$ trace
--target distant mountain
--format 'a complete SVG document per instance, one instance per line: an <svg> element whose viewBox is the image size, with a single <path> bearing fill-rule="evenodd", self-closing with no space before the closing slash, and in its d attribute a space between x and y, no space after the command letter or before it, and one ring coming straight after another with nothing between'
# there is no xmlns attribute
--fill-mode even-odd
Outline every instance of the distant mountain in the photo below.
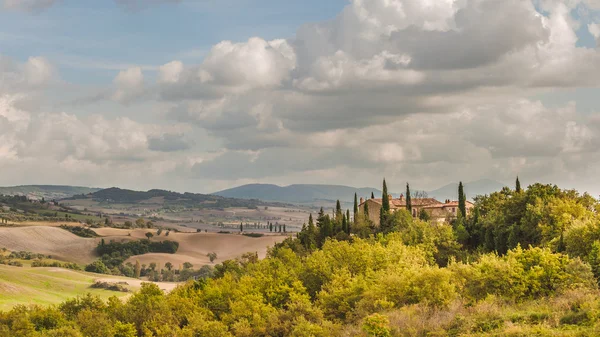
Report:
<svg viewBox="0 0 600 337"><path fill-rule="evenodd" d="M74 186L50 185L25 185L21 186L5 187L0 187L0 195L18 195L27 196L31 199L41 199L43 198L48 200L69 198L75 195L93 193L100 190L99 188L93 188Z"/></svg>
<svg viewBox="0 0 600 337"><path fill-rule="evenodd" d="M251 199L255 199L293 203L313 203L317 201L332 201L339 200L343 202L353 202L353 197L356 192L360 196L368 197L372 192L376 195L380 195L381 191L374 188L359 188L337 185L321 185L299 184L282 187L281 186L266 184L249 184L229 189L214 193L216 195L233 198Z"/></svg>
<svg viewBox="0 0 600 337"><path fill-rule="evenodd" d="M493 192L500 191L505 185L494 180L488 179L483 179L472 182L464 183L464 189L467 199L472 199L478 195L482 195L489 194ZM433 191L429 191L428 195L441 201L446 199L457 200L458 198L458 183L451 183Z"/></svg>
<svg viewBox="0 0 600 337"><path fill-rule="evenodd" d="M147 191L137 191L118 188L114 187L96 191L92 193L72 196L71 199L78 199L87 198L98 202L124 204L153 203L176 206L210 208L212 209L217 208L240 207L255 208L259 206L281 206L285 204L281 203L267 202L252 198L231 198L214 195L199 194L193 193L180 193L164 190L155 189Z"/></svg>
<svg viewBox="0 0 600 337"><path fill-rule="evenodd" d="M339 200L345 203L352 203L355 192L360 197L369 197L373 191L376 197L381 197L381 190L374 188L357 188L339 185L322 185L300 184L285 186L284 187L270 184L249 184L213 193L215 195L232 198L249 199L256 199L268 201L274 201L301 204L312 204L319 203L323 201L332 201ZM500 190L504 185L493 180L486 179L465 183L465 192L470 199L480 194L488 194L492 192ZM426 192L429 197L436 198L441 201L448 199L454 200L458 199L457 195L458 183L454 184L450 184L435 190ZM393 197L398 197L400 193L392 193Z"/></svg>

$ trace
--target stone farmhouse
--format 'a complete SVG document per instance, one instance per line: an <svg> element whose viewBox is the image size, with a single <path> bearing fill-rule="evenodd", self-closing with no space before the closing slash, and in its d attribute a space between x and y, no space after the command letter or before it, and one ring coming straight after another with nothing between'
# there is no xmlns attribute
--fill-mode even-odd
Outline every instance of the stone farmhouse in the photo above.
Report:
<svg viewBox="0 0 600 337"><path fill-rule="evenodd" d="M417 217L422 209L428 212L432 221L442 222L456 217L458 213L458 201L453 201L447 200L443 203L433 198L411 198L412 213L413 217ZM369 218L374 224L378 226L380 221L379 216L382 205L382 198L371 198L366 200L361 197L360 199L359 212L363 212L365 203L367 204L369 214ZM389 194L390 206L390 210L392 213L401 209L406 209L406 199L402 193L399 198L395 199ZM469 214L474 206L474 204L466 200L466 205L467 215Z"/></svg>

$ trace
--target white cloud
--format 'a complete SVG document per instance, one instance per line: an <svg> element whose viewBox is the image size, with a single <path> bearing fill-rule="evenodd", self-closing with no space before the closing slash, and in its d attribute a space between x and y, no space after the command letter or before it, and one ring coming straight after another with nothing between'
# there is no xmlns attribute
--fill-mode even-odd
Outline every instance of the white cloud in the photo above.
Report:
<svg viewBox="0 0 600 337"><path fill-rule="evenodd" d="M144 76L140 67L133 67L126 70L120 71L119 73L113 81L116 88L112 95L112 99L123 103L128 103L142 95L144 92Z"/></svg>

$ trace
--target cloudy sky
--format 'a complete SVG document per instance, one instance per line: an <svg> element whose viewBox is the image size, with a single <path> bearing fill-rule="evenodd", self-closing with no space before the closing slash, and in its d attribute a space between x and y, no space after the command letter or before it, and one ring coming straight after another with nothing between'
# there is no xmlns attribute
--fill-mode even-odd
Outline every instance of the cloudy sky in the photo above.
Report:
<svg viewBox="0 0 600 337"><path fill-rule="evenodd" d="M138 189L165 188L179 191L210 192L251 182L284 184L303 183L330 183L357 186L378 186L384 175L398 191L406 180L419 188L432 189L450 182L489 178L508 183L518 174L524 182L551 182L600 194L600 0L591 0L221 0L0 0L0 185L35 184L65 184L106 187L115 186Z"/></svg>

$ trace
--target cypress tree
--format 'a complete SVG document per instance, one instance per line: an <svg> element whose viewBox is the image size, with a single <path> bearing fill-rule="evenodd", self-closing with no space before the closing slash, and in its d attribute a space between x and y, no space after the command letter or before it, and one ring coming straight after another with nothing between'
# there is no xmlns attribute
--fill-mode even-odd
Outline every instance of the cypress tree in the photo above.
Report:
<svg viewBox="0 0 600 337"><path fill-rule="evenodd" d="M353 211L354 213L354 222L356 222L357 221L358 209L359 206L358 205L357 195L355 192L354 199L354 207Z"/></svg>
<svg viewBox="0 0 600 337"><path fill-rule="evenodd" d="M412 215L412 210L411 197L409 184L407 182L406 189L406 208Z"/></svg>
<svg viewBox="0 0 600 337"><path fill-rule="evenodd" d="M516 180L516 184L515 189L517 193L520 193L522 191L520 182L518 176L517 176Z"/></svg>
<svg viewBox="0 0 600 337"><path fill-rule="evenodd" d="M459 197L458 203L458 207L460 212L460 216L466 217L466 195L465 195L463 186L462 182L459 183L458 192L458 199Z"/></svg>
<svg viewBox="0 0 600 337"><path fill-rule="evenodd" d="M346 215L344 214L342 215L342 219L341 232L342 232L346 233L347 231L347 226L348 220L347 222Z"/></svg>
<svg viewBox="0 0 600 337"><path fill-rule="evenodd" d="M374 194L372 191L371 195L371 199L372 199L376 198L374 196Z"/></svg>
<svg viewBox="0 0 600 337"><path fill-rule="evenodd" d="M346 213L347 222L346 225L346 232L349 236L351 229L350 213L349 208Z"/></svg>
<svg viewBox="0 0 600 337"><path fill-rule="evenodd" d="M364 205L364 213L367 219L368 217L369 219L369 214L368 203L365 202Z"/></svg>
<svg viewBox="0 0 600 337"><path fill-rule="evenodd" d="M388 194L387 185L385 179L383 181L382 201L382 208L384 213L388 213L390 210L390 202Z"/></svg>
<svg viewBox="0 0 600 337"><path fill-rule="evenodd" d="M341 205L339 200L338 199L336 203L336 207L335 214L336 220L340 221L340 220L342 216L342 212Z"/></svg>

